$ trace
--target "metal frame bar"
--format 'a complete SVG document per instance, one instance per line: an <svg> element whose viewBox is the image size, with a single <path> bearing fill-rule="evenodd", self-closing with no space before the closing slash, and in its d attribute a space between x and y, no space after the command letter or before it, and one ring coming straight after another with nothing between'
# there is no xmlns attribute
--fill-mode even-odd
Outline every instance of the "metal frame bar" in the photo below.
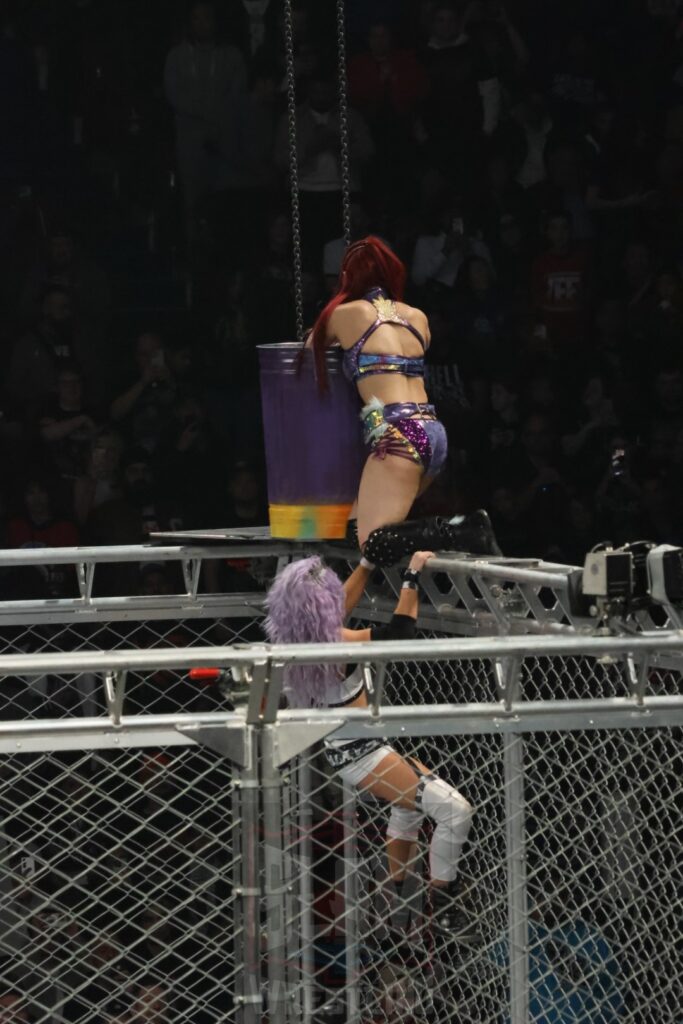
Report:
<svg viewBox="0 0 683 1024"><path fill-rule="evenodd" d="M263 861L265 905L267 917L268 996L268 1019L271 1024L287 1024L287 985L285 901L282 829L282 771L277 767L276 726L267 725L260 728L261 791L263 798L263 818L264 838Z"/></svg>
<svg viewBox="0 0 683 1024"><path fill-rule="evenodd" d="M233 857L232 870L232 879L234 902L234 947L235 963L247 964L246 914L240 898L244 884L243 875L243 852L240 846L240 857ZM239 777L234 776L231 797L231 810L233 821L239 821L242 813L241 796L241 786L244 776ZM244 982L241 991L235 993L236 1015L236 1024L246 1024L243 999L247 994ZM243 842L244 831L239 836L239 843Z"/></svg>
<svg viewBox="0 0 683 1024"><path fill-rule="evenodd" d="M300 1019L301 1008L300 1001L300 949L297 941L296 926L297 881L300 873L295 870L297 828L293 816L293 806L296 799L295 768L290 764L283 770L281 791L282 874L284 914L283 926L284 936L285 978L285 990L287 994L287 1011L290 1018Z"/></svg>
<svg viewBox="0 0 683 1024"><path fill-rule="evenodd" d="M147 563L152 562L255 558L276 557L283 554L291 555L299 551L308 551L308 542L267 540L261 543L244 543L193 545L110 545L70 548L66 547L30 549L0 549L0 566L69 564L80 565L134 562Z"/></svg>
<svg viewBox="0 0 683 1024"><path fill-rule="evenodd" d="M21 565L73 565L79 589L78 599L11 601L0 603L0 623L18 624L98 621L105 616L112 621L141 618L150 619L168 617L200 618L214 615L251 616L260 614L263 595L211 595L198 593L203 561L222 559L276 560L279 566L314 549L334 562L356 563L358 551L331 543L271 539L263 528L244 531L211 531L183 536L180 544L139 545L28 550L0 549L0 568ZM425 600L421 618L426 628L449 632L456 626L459 633L545 633L560 629L591 629L596 621L577 614L570 597L579 568L531 559L484 558L446 552L438 554L426 571L448 574L453 589L445 596L425 576ZM186 591L167 597L93 597L95 568L100 564L147 562L179 562ZM386 613L386 596L372 581L357 613L379 619ZM667 606L667 628L680 628L683 622L679 609ZM631 619L638 630L654 626L647 609ZM396 590L397 570L387 569L383 581ZM549 604L540 600L540 590L552 593L554 601ZM471 583L479 587L480 599L472 593Z"/></svg>
<svg viewBox="0 0 683 1024"><path fill-rule="evenodd" d="M345 958L346 978L345 991L347 1024L357 1024L360 1020L360 976L358 890L358 883L356 839L356 791L344 781L342 785L342 820L343 834L345 930Z"/></svg>
<svg viewBox="0 0 683 1024"><path fill-rule="evenodd" d="M524 756L524 740L522 732L513 731L503 736L503 755L505 802L506 850L508 911L508 943L510 998L510 1024L528 1024L529 1002L528 900L526 870L524 785L525 781ZM507 659L502 666L502 678L505 702L510 708L519 702L521 687L521 663L519 659Z"/></svg>
<svg viewBox="0 0 683 1024"><path fill-rule="evenodd" d="M179 594L163 596L88 597L34 601L0 602L0 625L18 625L61 624L122 621L148 621L162 619L193 619L230 617L235 618L254 618L263 614L263 594L251 592L235 593L229 594Z"/></svg>
<svg viewBox="0 0 683 1024"><path fill-rule="evenodd" d="M299 795L298 832L298 855L300 867L298 902L298 914L300 925L301 954L300 959L301 981L301 1024L312 1024L315 1004L314 975L315 970L314 941L312 866L312 834L313 818L311 802L311 766L307 760L302 759L297 769L297 791Z"/></svg>
<svg viewBox="0 0 683 1024"><path fill-rule="evenodd" d="M458 659L477 659L532 656L539 657L579 655L589 657L646 654L677 654L683 669L683 631L662 631L626 636L586 636L578 635L428 639L413 641L391 641L355 643L280 645L242 645L231 647L201 647L143 650L87 651L0 655L0 676L39 676L47 672L66 675L87 672L105 674L109 672L187 668L210 665L218 667L247 666L265 658L283 664L344 662L378 664L394 661L413 661L428 662ZM649 666L657 665L652 658Z"/></svg>
<svg viewBox="0 0 683 1024"><path fill-rule="evenodd" d="M237 998L239 1009L240 1024L259 1024L262 1014L260 924L260 890L259 883L260 865L258 781L258 770L253 731L246 729L246 737L248 748L248 765L240 771L235 781L242 824L240 834L239 888L234 894L240 898L242 931L241 936L243 973L242 978L242 991Z"/></svg>
<svg viewBox="0 0 683 1024"><path fill-rule="evenodd" d="M640 702L632 697L586 700L512 702L507 713L501 703L456 705L444 704L381 708L379 717L370 709L345 709L342 717L338 710L280 711L278 722L264 727L269 740L273 766L282 763L277 733L292 729L300 741L295 752L301 752L324 735L329 722L337 725L336 738L356 738L439 735L508 734L575 730L652 728L683 725L683 699L682 695L650 696ZM201 742L202 725L250 731L241 712L210 712L200 715L187 713L153 716L122 716L120 726L114 726L106 717L0 722L0 753L25 753L51 750L134 749L146 746L190 746Z"/></svg>

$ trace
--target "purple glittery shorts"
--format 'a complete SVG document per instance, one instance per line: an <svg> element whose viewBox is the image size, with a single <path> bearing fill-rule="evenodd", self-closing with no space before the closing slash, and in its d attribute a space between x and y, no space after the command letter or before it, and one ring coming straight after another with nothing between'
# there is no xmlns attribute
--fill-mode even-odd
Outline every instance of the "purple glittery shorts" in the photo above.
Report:
<svg viewBox="0 0 683 1024"><path fill-rule="evenodd" d="M363 408L361 415L364 428L364 437L374 457L381 458L391 455L407 458L419 464L427 475L436 476L442 470L447 454L447 438L445 427L437 420L433 405L410 403L396 403L384 404L374 399Z"/></svg>

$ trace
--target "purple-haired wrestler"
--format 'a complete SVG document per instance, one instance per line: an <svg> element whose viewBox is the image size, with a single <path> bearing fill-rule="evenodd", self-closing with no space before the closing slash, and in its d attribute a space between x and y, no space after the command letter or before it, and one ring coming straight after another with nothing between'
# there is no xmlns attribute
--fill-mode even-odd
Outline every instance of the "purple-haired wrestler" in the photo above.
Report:
<svg viewBox="0 0 683 1024"><path fill-rule="evenodd" d="M414 847L425 815L435 823L428 855L434 927L444 941L476 941L476 933L462 911L453 911L453 887L459 858L471 825L473 808L457 790L431 773L423 763L402 756L382 738L366 740L324 740L324 751L329 763L347 783L391 804L386 843L388 869L400 907L405 876L415 857ZM345 628L344 621L362 595L372 570L361 562L345 583L317 557L309 557L286 566L276 577L267 596L265 630L271 643L321 643L414 638L417 627L419 574L431 556L431 552L415 552L404 575L400 597L391 621L387 625L357 630ZM288 665L283 686L290 707L368 707L368 697L361 666L313 665Z"/></svg>

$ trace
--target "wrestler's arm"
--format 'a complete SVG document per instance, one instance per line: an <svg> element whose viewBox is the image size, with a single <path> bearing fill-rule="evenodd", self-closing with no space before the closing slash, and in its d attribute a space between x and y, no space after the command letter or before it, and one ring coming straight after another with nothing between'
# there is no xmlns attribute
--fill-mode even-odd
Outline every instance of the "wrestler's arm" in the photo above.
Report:
<svg viewBox="0 0 683 1024"><path fill-rule="evenodd" d="M326 346L329 347L339 342L336 339L336 327L338 319L338 310L335 310L329 320L327 326L327 339ZM304 348L313 348L313 328L309 328L306 333L304 343Z"/></svg>
<svg viewBox="0 0 683 1024"><path fill-rule="evenodd" d="M372 571L361 564L359 564L343 584L345 600L345 616L348 616L354 609L363 594ZM346 632L357 632L359 631L350 630Z"/></svg>
<svg viewBox="0 0 683 1024"><path fill-rule="evenodd" d="M374 640L399 639L411 639L414 634L419 607L418 590L401 588L399 599L391 619L386 625L356 630L344 628L342 632L342 639L347 642L364 642ZM409 566L419 572L432 553L418 552L412 556ZM370 571L359 565L346 582L345 589L359 570L366 574L355 601L350 607L353 608L361 596ZM359 586L359 581L352 586Z"/></svg>

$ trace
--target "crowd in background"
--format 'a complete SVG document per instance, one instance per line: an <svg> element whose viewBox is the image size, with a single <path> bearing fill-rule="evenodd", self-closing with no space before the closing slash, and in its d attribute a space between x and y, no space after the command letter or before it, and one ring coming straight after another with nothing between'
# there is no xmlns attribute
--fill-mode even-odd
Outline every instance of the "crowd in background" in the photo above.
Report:
<svg viewBox="0 0 683 1024"><path fill-rule="evenodd" d="M450 434L449 467L424 500L424 512L490 507L504 552L576 562L595 541L643 537L680 543L683 466L681 215L683 155L683 20L675 1L631 0L563 5L538 1L348 0L347 21L350 181L354 238L372 231L388 241L409 267L408 301L425 309L432 323L427 385ZM5 546L140 542L150 530L263 524L266 517L256 345L294 336L292 236L288 194L289 131L282 5L272 0L182 4L86 1L60 5L16 1L0 7L0 202L2 403L0 407L1 529ZM334 285L343 249L335 4L294 2L293 24L305 317L309 324Z"/></svg>
<svg viewBox="0 0 683 1024"><path fill-rule="evenodd" d="M600 539L683 542L683 12L676 0L471 0L346 0L352 237L374 232L387 241L408 266L408 300L429 313L432 340L427 359L427 387L450 436L448 467L421 502L424 513L490 508L503 553L576 563ZM288 191L287 57L280 0L219 0L186 4L169 0L2 0L0 18L0 546L140 543L154 530L262 526L267 517L256 345L293 338L295 331L293 243ZM36 841L41 813L62 819L51 832L53 847L99 863L98 832L68 818L74 804L98 816L96 768L53 758L43 780L39 768L6 787L7 822L1 836L4 931L32 952L30 980L2 971L0 1020L26 1024L35 1016L25 992L55 1012L40 1019L77 1021L87 1005L106 1024L188 1017L203 1024L226 1012L230 948L202 966L192 906L179 915L153 903L120 932L112 888L110 919L74 924L80 866L63 867L57 920L49 877L29 919L24 901L46 850ZM335 3L293 0L293 32L305 319L310 325L335 284L343 252ZM167 832L192 851L198 835L171 820L159 764L141 756L120 773L135 781L121 797L111 834L138 836L141 850ZM38 579L6 572L0 579L2 597L65 596L77 586L69 574L52 566ZM216 986L214 1003L170 1004L169 979L177 980L178 958ZM173 582L163 565L148 564L135 581L110 576L108 592L169 593ZM79 980L57 969L75 948L88 951L85 970L108 985L68 1000ZM51 693L6 681L3 700L33 717ZM212 582L246 590L245 575L232 565ZM34 785L41 796L29 820L15 810ZM212 848L203 861L208 872L221 853ZM1 946L0 966L17 951ZM107 869L87 885L106 885ZM162 863L155 892L165 891Z"/></svg>

